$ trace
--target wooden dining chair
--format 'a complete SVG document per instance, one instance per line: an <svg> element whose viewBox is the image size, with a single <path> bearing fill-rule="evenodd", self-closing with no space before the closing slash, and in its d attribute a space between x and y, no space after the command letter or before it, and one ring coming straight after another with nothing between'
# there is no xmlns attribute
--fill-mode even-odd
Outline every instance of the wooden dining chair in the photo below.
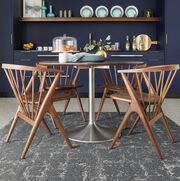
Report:
<svg viewBox="0 0 180 181"><path fill-rule="evenodd" d="M67 110L69 104L72 97L76 96L77 97L77 101L79 106L82 118L83 123L84 125L86 120L83 106L81 100L79 91L77 90L83 85L78 85L77 82L80 71L80 69L71 65L62 65L58 64L50 65L44 62L39 62L39 63L35 65L40 66L45 66L48 68L56 70L61 70L64 72L59 78L55 93L58 94L58 91L61 95L64 92L69 92L68 96L58 97L60 98L55 101L61 101L66 100L63 112L65 114ZM50 83L50 86L52 81L51 79L54 77L53 73L50 73L46 75L47 77L45 87L45 89L48 89Z"/></svg>
<svg viewBox="0 0 180 181"><path fill-rule="evenodd" d="M53 119L53 121L56 126L62 134L70 148L72 148L72 145L64 128L59 118L53 105L54 100L56 100L59 95L55 95L55 90L59 80L59 78L63 71L57 70L51 70L46 68L40 67L33 67L16 65L8 64L2 64L2 68L3 68L6 74L10 84L13 92L19 105L17 112L12 123L7 137L6 142L9 142L11 136L19 118L23 120L27 123L31 125L32 127L31 131L25 146L21 156L22 159L25 158L27 152L31 144L37 130L41 123L50 135L51 132L47 124L44 119L44 114L49 113ZM46 79L46 75L50 73L56 74L48 90L44 91L44 86ZM39 77L41 80L40 84L37 88Z"/></svg>
<svg viewBox="0 0 180 181"><path fill-rule="evenodd" d="M140 69L124 70L118 71L120 72L128 92L121 92L110 95L112 99L127 102L129 103L129 107L116 133L110 146L112 149L122 132L126 127L129 121L130 116L135 112L140 116L136 119L131 128L131 132L140 120L143 124L151 141L152 141L153 145L158 156L161 160L163 158L157 142L150 126L157 122L159 120L161 120L166 130L172 144L174 142L174 138L171 132L167 121L162 109L162 105L168 91L171 85L176 73L179 68L179 65L165 65L161 66L157 66L144 68ZM134 82L129 81L129 73L135 76ZM138 83L136 88L133 87L136 82Z"/></svg>
<svg viewBox="0 0 180 181"><path fill-rule="evenodd" d="M119 62L115 64L102 69L102 74L104 81L105 84L99 86L103 87L103 93L100 104L98 110L96 118L96 120L98 120L102 111L103 106L106 98L109 97L110 97L110 95L124 89L126 90L124 83L120 74L118 74L118 70L131 69L139 67L144 67L147 65L143 62L139 62L135 61L137 62ZM116 109L119 114L120 114L120 110L118 106L117 101L114 99L112 99ZM134 77L132 75L132 81Z"/></svg>

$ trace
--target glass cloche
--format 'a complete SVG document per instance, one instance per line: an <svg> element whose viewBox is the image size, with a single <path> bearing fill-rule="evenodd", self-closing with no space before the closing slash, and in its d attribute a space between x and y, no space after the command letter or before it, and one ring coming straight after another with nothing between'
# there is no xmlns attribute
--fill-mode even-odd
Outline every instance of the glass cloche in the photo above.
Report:
<svg viewBox="0 0 180 181"><path fill-rule="evenodd" d="M77 39L73 37L70 37L65 35L61 37L55 37L53 40L53 52L73 52L77 51Z"/></svg>

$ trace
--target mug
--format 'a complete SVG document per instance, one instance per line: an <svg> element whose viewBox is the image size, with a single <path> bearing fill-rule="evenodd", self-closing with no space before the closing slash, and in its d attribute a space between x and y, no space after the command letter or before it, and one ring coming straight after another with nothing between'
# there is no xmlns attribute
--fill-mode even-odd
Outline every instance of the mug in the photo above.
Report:
<svg viewBox="0 0 180 181"><path fill-rule="evenodd" d="M41 46L39 46L35 49L38 51L42 51L43 49L43 47Z"/></svg>
<svg viewBox="0 0 180 181"><path fill-rule="evenodd" d="M46 46L44 46L43 49L43 51L48 51L48 47Z"/></svg>
<svg viewBox="0 0 180 181"><path fill-rule="evenodd" d="M48 49L48 51L52 51L53 50L52 46L49 46Z"/></svg>

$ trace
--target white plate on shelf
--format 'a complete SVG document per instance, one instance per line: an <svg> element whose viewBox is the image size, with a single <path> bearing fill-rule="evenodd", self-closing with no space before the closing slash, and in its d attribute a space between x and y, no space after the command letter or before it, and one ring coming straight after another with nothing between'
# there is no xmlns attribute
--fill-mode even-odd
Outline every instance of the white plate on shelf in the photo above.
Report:
<svg viewBox="0 0 180 181"><path fill-rule="evenodd" d="M102 17L100 18L104 17L107 17L109 15L109 11L107 7L103 6L98 6L95 11L96 17Z"/></svg>
<svg viewBox="0 0 180 181"><path fill-rule="evenodd" d="M94 13L94 11L92 7L87 5L85 6L84 6L80 9L80 13L81 17L88 18L88 17L92 17Z"/></svg>
<svg viewBox="0 0 180 181"><path fill-rule="evenodd" d="M128 6L125 10L125 15L128 17L132 18L133 17L137 17L138 15L138 10L136 6L130 5L132 6Z"/></svg>
<svg viewBox="0 0 180 181"><path fill-rule="evenodd" d="M115 5L117 6L113 6L110 11L111 16L114 17L122 17L124 14L124 10L121 6Z"/></svg>

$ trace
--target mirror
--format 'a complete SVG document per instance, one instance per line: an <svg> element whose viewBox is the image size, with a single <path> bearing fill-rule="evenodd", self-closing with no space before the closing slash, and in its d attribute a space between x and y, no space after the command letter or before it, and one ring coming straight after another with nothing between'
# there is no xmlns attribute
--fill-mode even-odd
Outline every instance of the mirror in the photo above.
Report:
<svg viewBox="0 0 180 181"><path fill-rule="evenodd" d="M152 44L156 45L159 43L156 41L152 41L150 37L149 36L145 34L140 34L142 35L138 35L136 38L136 44L137 50L142 51L146 51L150 49L152 45Z"/></svg>

